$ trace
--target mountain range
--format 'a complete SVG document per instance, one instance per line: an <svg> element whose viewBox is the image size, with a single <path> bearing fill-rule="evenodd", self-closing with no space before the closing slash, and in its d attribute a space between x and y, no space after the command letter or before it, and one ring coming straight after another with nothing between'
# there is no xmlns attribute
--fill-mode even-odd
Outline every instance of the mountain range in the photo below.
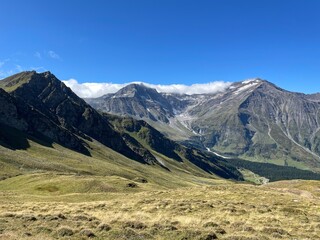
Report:
<svg viewBox="0 0 320 240"><path fill-rule="evenodd" d="M82 99L50 72L39 73L29 71L16 74L0 81L0 179L36 172L58 172L62 174L105 176L117 176L123 179L147 179L158 186L168 187L185 186L207 182L211 179L230 179L239 181L248 180L258 183L277 180L298 178L309 179L320 179L317 169L319 162L317 158L317 116L315 112L319 103L317 95L306 95L284 91L269 83L258 79L233 84L226 91L215 94L185 95L162 93L140 84L129 85L114 94L109 94L97 99ZM301 141L309 138L309 145ZM248 161L239 158L258 161L263 163ZM313 171L300 170L289 165L304 169ZM269 163L275 163L287 166L278 166Z"/></svg>
<svg viewBox="0 0 320 240"><path fill-rule="evenodd" d="M145 121L169 138L186 146L214 153L225 158L239 157L247 160L315 170L320 171L320 94L314 94L310 95L286 91L267 81L257 78L231 84L227 90L212 94L198 94L190 95L159 92L142 84L131 84L113 94L108 94L98 98L85 99L89 104L99 111L123 116L128 116Z"/></svg>
<svg viewBox="0 0 320 240"><path fill-rule="evenodd" d="M38 73L31 71L17 74L0 81L0 164L1 168L0 173L1 177L8 177L13 174L20 174L30 171L55 171L73 173L100 175L116 173L122 177L147 175L151 174L151 178L156 178L158 172L162 178L170 179L173 175L180 179L181 175L194 176L221 177L242 180L242 175L235 167L210 153L202 152L195 148L188 148L169 139L145 122L126 117L122 118L99 112L76 95L50 72Z"/></svg>

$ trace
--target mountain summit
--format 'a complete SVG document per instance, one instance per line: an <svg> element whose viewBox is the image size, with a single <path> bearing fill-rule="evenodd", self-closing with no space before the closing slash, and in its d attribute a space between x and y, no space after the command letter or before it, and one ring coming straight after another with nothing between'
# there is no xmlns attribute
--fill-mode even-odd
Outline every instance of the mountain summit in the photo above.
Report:
<svg viewBox="0 0 320 240"><path fill-rule="evenodd" d="M146 87L142 84L131 84L119 90L119 91L114 94L110 94L94 99L86 100L92 104L96 109L105 111L105 112L117 114L123 116L135 116L141 119L150 119L153 121L159 121L167 123L169 122L169 118L173 117L174 115L172 107L165 97L154 89Z"/></svg>

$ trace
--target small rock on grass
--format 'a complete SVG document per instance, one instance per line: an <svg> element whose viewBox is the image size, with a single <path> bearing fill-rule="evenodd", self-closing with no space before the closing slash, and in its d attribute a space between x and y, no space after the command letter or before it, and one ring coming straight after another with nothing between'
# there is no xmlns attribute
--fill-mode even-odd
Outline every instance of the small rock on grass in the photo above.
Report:
<svg viewBox="0 0 320 240"><path fill-rule="evenodd" d="M80 235L85 236L90 238L95 237L95 235L92 230L88 229L84 229L80 231Z"/></svg>
<svg viewBox="0 0 320 240"><path fill-rule="evenodd" d="M107 231L111 230L111 228L108 224L102 223L99 225L97 226L99 227L97 227L99 231Z"/></svg>
<svg viewBox="0 0 320 240"><path fill-rule="evenodd" d="M57 232L58 236L64 237L65 236L71 236L75 233L74 232L71 228L67 227L62 227L58 229Z"/></svg>
<svg viewBox="0 0 320 240"><path fill-rule="evenodd" d="M203 238L202 236L201 240L211 240L218 239L217 235L214 233L210 233L208 234L206 234Z"/></svg>

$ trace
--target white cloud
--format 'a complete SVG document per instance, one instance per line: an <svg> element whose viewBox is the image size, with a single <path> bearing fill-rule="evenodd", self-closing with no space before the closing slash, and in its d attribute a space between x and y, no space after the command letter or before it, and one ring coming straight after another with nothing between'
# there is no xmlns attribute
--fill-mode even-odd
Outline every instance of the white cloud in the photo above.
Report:
<svg viewBox="0 0 320 240"><path fill-rule="evenodd" d="M43 71L47 71L44 67L40 66L35 67L31 66L32 67L28 67L21 65L15 63L19 61L16 61L12 60L8 58L9 59L0 60L0 79L2 79L10 76L17 73L24 71L30 70L34 70L38 72Z"/></svg>
<svg viewBox="0 0 320 240"><path fill-rule="evenodd" d="M10 62L10 60L8 57L7 59L1 60L0 61L0 68L2 68L6 63Z"/></svg>
<svg viewBox="0 0 320 240"><path fill-rule="evenodd" d="M110 93L114 93L124 87L132 83L141 83L151 88L155 88L159 92L173 93L186 94L194 94L213 93L220 92L225 90L232 84L229 82L217 81L208 83L187 85L182 84L160 85L138 82L134 82L121 84L105 83L78 83L78 80L73 79L63 81L66 85L72 89L78 96L86 98L99 97L105 94Z"/></svg>
<svg viewBox="0 0 320 240"><path fill-rule="evenodd" d="M10 70L6 71L2 70L0 70L0 79L2 79L12 75L16 72L12 70Z"/></svg>
<svg viewBox="0 0 320 240"><path fill-rule="evenodd" d="M48 50L48 54L50 58L54 59L61 60L60 56L56 53L54 51L50 50L49 52Z"/></svg>
<svg viewBox="0 0 320 240"><path fill-rule="evenodd" d="M37 67L32 67L34 66L30 67L30 70L33 70L37 72L42 72L49 71L47 69L41 66Z"/></svg>
<svg viewBox="0 0 320 240"><path fill-rule="evenodd" d="M86 98L93 97L99 97L105 94L109 93L113 93L124 87L129 84L123 84L103 83L78 83L78 81L74 79L70 79L70 80L63 81L66 85L72 89L78 96L83 97L88 97Z"/></svg>
<svg viewBox="0 0 320 240"><path fill-rule="evenodd" d="M223 91L228 87L232 84L231 83L222 81L216 81L214 82L199 84L186 85L182 84L160 85L156 85L152 84L144 83L143 84L149 87L154 88L158 91L161 92L171 93L188 94L197 94L214 93Z"/></svg>
<svg viewBox="0 0 320 240"><path fill-rule="evenodd" d="M42 56L40 52L35 52L34 55L36 58L41 59L42 59Z"/></svg>
<svg viewBox="0 0 320 240"><path fill-rule="evenodd" d="M18 72L22 72L23 70L22 66L20 65L16 65L16 69Z"/></svg>

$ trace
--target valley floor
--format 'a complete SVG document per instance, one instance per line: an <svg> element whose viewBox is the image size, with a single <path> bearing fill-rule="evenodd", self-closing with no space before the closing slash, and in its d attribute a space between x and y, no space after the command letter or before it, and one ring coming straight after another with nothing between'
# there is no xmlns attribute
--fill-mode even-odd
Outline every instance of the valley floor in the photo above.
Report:
<svg viewBox="0 0 320 240"><path fill-rule="evenodd" d="M271 239L320 239L320 181L302 181L298 180L277 182L259 186L235 183L219 180L208 185L151 190L148 183L140 179L122 188L118 185L126 183L111 177L107 181L115 183L115 188L102 187L96 177L92 176L92 181L79 191L76 184L63 194L52 185L48 184L36 188L31 183L39 180L37 175L28 180L23 179L27 184L23 186L21 176L0 181L0 239L85 239L89 238L100 239L200 239L206 240L213 239L256 240Z"/></svg>

